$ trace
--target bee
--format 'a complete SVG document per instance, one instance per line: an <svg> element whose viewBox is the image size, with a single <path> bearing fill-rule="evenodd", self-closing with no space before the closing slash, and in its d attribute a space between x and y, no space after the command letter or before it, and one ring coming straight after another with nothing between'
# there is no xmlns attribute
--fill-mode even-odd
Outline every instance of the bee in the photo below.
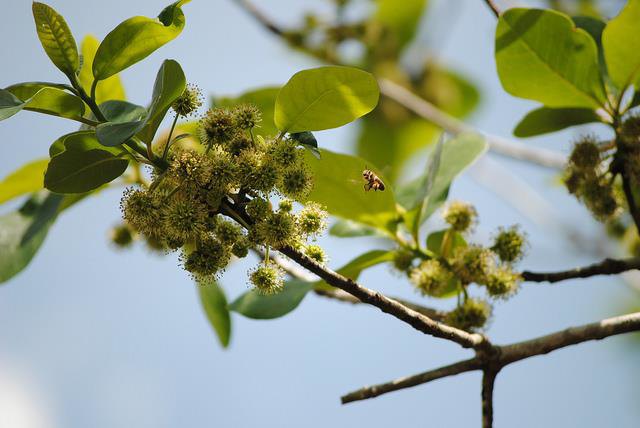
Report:
<svg viewBox="0 0 640 428"><path fill-rule="evenodd" d="M366 182L364 185L364 191L368 191L372 189L375 191L385 191L385 185L383 181L372 171L368 169L364 169L362 173L363 177Z"/></svg>

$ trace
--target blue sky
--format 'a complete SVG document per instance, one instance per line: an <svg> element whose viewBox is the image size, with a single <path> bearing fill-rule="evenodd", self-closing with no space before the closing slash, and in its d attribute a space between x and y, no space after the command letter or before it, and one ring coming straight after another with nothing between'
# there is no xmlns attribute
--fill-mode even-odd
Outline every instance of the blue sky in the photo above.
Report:
<svg viewBox="0 0 640 428"><path fill-rule="evenodd" d="M372 308L348 306L310 295L296 312L276 321L257 322L234 315L234 335L229 350L221 350L200 309L194 284L173 256L158 257L139 247L127 252L114 251L107 242L107 229L118 221L120 192L116 188L86 201L60 217L30 268L0 288L0 427L39 428L219 426L223 427L428 426L459 427L478 426L480 418L480 375L473 372L364 402L341 407L338 396L359 387L426 370L470 356L453 344L429 338ZM637 352L627 339L620 337L567 349L516 364L501 372L496 385L496 427L583 426L637 427ZM563 269L600 259L589 248L594 243L617 255L588 214L555 183L552 172L491 155L467 173L452 188L453 197L475 203L482 221L474 239L482 243L497 226L520 223L531 239L529 254L521 266L533 269ZM122 75L130 99L142 105L149 99L155 73L164 58L178 59L190 80L210 93L235 94L250 88L285 82L294 72L316 65L305 57L289 51L227 0L194 0L184 8L189 23L181 37ZM442 0L435 2L434 18L426 19L424 38L430 47L417 46L416 53L430 52L477 83L483 94L482 107L469 121L481 130L509 137L514 124L535 105L503 93L495 73L492 44L495 20L480 1L455 2L455 7ZM638 297L618 278L602 277L556 285L527 284L514 299L497 304L489 334L498 344L520 340L620 313ZM62 77L42 52L33 27L30 1L18 0L3 5L0 86L31 80L61 81ZM45 157L50 143L61 134L73 131L75 124L26 112L0 124L0 177L33 158ZM121 20L134 15L155 16L165 5L164 0L49 1L65 16L77 39L90 32L101 38ZM589 245L570 244L562 233L531 221L478 181L488 170L502 174L543 195L552 218L579 231ZM418 300L407 283L380 266L361 276L366 287ZM294 22L307 7L326 9L327 1L259 1L260 6L284 22ZM323 243L334 267L377 244L367 239L348 240L324 239ZM335 131L317 133L321 145L336 151L349 151L357 124ZM237 296L246 290L245 270L253 261L232 266L222 281L229 295ZM577 131L570 131L521 143L567 151ZM424 302L446 308L452 302Z"/></svg>

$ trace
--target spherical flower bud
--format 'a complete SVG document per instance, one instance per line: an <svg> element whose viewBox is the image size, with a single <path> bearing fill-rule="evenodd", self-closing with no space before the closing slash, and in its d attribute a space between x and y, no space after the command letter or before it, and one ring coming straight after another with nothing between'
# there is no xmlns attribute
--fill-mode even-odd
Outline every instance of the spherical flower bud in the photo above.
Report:
<svg viewBox="0 0 640 428"><path fill-rule="evenodd" d="M256 238L263 244L273 247L277 249L291 244L296 239L297 231L295 219L293 215L289 213L278 212L271 214L263 221L254 226Z"/></svg>
<svg viewBox="0 0 640 428"><path fill-rule="evenodd" d="M325 264L327 261L327 257L323 249L318 245L311 244L305 247L305 255L310 258L316 262L320 264Z"/></svg>
<svg viewBox="0 0 640 428"><path fill-rule="evenodd" d="M270 203L266 200L259 197L254 197L251 201L247 203L246 210L247 214L256 222L259 222L265 219L272 212L271 210Z"/></svg>
<svg viewBox="0 0 640 428"><path fill-rule="evenodd" d="M210 109L200 121L201 139L205 145L210 146L213 144L222 144L231 140L237 132L237 126L235 121L235 117L229 110L222 108L213 108L215 109Z"/></svg>
<svg viewBox="0 0 640 428"><path fill-rule="evenodd" d="M622 124L620 133L623 140L627 145L632 145L635 143L640 143L640 116L636 115L630 115Z"/></svg>
<svg viewBox="0 0 640 428"><path fill-rule="evenodd" d="M228 148L229 152L235 156L239 156L244 150L248 150L252 148L253 143L250 137L242 133L237 133L233 138L228 144Z"/></svg>
<svg viewBox="0 0 640 428"><path fill-rule="evenodd" d="M208 183L211 188L225 190L234 183L238 169L238 165L229 153L224 150L220 147L215 147L209 152L210 166L210 173Z"/></svg>
<svg viewBox="0 0 640 428"><path fill-rule="evenodd" d="M289 199L284 199L279 202L279 211L284 212L291 212L293 209L293 201Z"/></svg>
<svg viewBox="0 0 640 428"><path fill-rule="evenodd" d="M459 247L455 252L452 267L454 272L463 284L476 283L481 284L485 283L487 276L492 270L495 264L494 255L490 250L475 245L471 245L466 247Z"/></svg>
<svg viewBox="0 0 640 428"><path fill-rule="evenodd" d="M189 254L183 256L184 268L197 278L208 277L215 275L226 267L230 260L230 253L228 248L218 240L209 238L199 243L198 248Z"/></svg>
<svg viewBox="0 0 640 428"><path fill-rule="evenodd" d="M583 136L575 145L572 152L568 160L580 169L594 169L601 161L600 153L595 136Z"/></svg>
<svg viewBox="0 0 640 428"><path fill-rule="evenodd" d="M251 104L242 104L234 107L233 113L235 117L235 121L238 127L247 130L252 128L256 126L261 120L261 113L259 109L255 106Z"/></svg>
<svg viewBox="0 0 640 428"><path fill-rule="evenodd" d="M154 236L160 232L161 216L159 205L153 195L146 191L129 188L125 191L120 205L126 222L137 231L149 236Z"/></svg>
<svg viewBox="0 0 640 428"><path fill-rule="evenodd" d="M248 240L246 236L242 235L233 245L231 250L233 255L239 258L243 258L247 256L251 245L250 241Z"/></svg>
<svg viewBox="0 0 640 428"><path fill-rule="evenodd" d="M224 244L230 246L237 242L242 236L242 232L239 226L229 221L225 220L219 220L217 223L214 231L218 240Z"/></svg>
<svg viewBox="0 0 640 428"><path fill-rule="evenodd" d="M250 188L262 193L267 194L272 192L276 184L281 173L280 169L274 163L269 161L268 157L264 157L264 160L255 172L255 179L251 185Z"/></svg>
<svg viewBox="0 0 640 428"><path fill-rule="evenodd" d="M495 297L508 297L516 293L522 280L521 276L506 268L499 268L489 274L485 285L489 295Z"/></svg>
<svg viewBox="0 0 640 428"><path fill-rule="evenodd" d="M201 91L197 85L188 84L181 96L176 99L171 106L178 116L186 117L195 112L203 105L203 99Z"/></svg>
<svg viewBox="0 0 640 428"><path fill-rule="evenodd" d="M312 189L313 181L312 175L304 165L305 164L301 164L284 171L279 186L279 190L285 195L296 200L301 200L305 198Z"/></svg>
<svg viewBox="0 0 640 428"><path fill-rule="evenodd" d="M208 209L202 204L190 198L171 198L163 208L164 218L163 230L161 232L166 239L175 241L181 243L196 239L205 233L208 214Z"/></svg>
<svg viewBox="0 0 640 428"><path fill-rule="evenodd" d="M264 295L274 294L279 292L284 288L283 272L278 266L270 262L266 263L262 263L250 272L249 279L250 283L255 287L256 291Z"/></svg>
<svg viewBox="0 0 640 428"><path fill-rule="evenodd" d="M297 215L297 222L299 231L305 236L315 237L321 233L326 229L327 224L326 220L328 215L319 204L311 202L306 205Z"/></svg>
<svg viewBox="0 0 640 428"><path fill-rule="evenodd" d="M502 262L511 263L518 261L523 257L526 244L526 239L524 234L519 230L518 226L512 226L509 228L500 228L494 238L494 244L491 248L492 251L497 254L499 258Z"/></svg>
<svg viewBox="0 0 640 428"><path fill-rule="evenodd" d="M268 154L273 161L279 166L286 168L301 162L303 154L302 149L299 149L295 141L288 139L280 139L271 144L268 149Z"/></svg>
<svg viewBox="0 0 640 428"><path fill-rule="evenodd" d="M574 195L578 195L581 191L585 178L585 173L581 170L576 170L574 166L569 166L565 172L564 182L566 187L569 192Z"/></svg>
<svg viewBox="0 0 640 428"><path fill-rule="evenodd" d="M123 223L113 227L110 232L110 240L116 247L120 248L124 248L129 247L133 243L134 237L133 232L130 227L130 226L125 223Z"/></svg>
<svg viewBox="0 0 640 428"><path fill-rule="evenodd" d="M467 331L472 331L483 327L488 320L491 314L491 306L484 300L468 298L463 304L447 314L445 318L445 323L454 327Z"/></svg>
<svg viewBox="0 0 640 428"><path fill-rule="evenodd" d="M208 158L194 151L189 150L177 153L173 158L168 172L181 183L193 184L197 187L205 185L208 181L211 174L211 163ZM160 177L155 179L161 179Z"/></svg>
<svg viewBox="0 0 640 428"><path fill-rule="evenodd" d="M587 208L591 211L595 218L601 221L605 221L618 214L620 206L619 199L614 190L613 186L605 179L600 179L593 177L585 181L581 196Z"/></svg>
<svg viewBox="0 0 640 428"><path fill-rule="evenodd" d="M394 268L401 272L407 272L412 266L415 255L412 251L406 249L400 248L393 252L393 259L392 261Z"/></svg>
<svg viewBox="0 0 640 428"><path fill-rule="evenodd" d="M454 201L449 203L443 214L444 219L455 231L462 232L468 231L469 229L473 227L477 219L477 213L474 207L470 204L459 201Z"/></svg>
<svg viewBox="0 0 640 428"><path fill-rule="evenodd" d="M410 276L410 280L419 292L420 291L424 295L439 297L445 291L452 278L451 273L437 260L431 259L422 262L418 267L411 270Z"/></svg>

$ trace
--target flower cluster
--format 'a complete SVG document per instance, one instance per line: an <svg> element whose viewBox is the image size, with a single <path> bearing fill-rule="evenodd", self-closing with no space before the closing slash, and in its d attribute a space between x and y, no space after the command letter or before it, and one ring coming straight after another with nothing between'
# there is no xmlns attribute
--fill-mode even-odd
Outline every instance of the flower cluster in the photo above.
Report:
<svg viewBox="0 0 640 428"><path fill-rule="evenodd" d="M454 326L467 330L481 329L490 317L491 305L483 300L468 297L467 287L472 283L484 287L488 296L495 298L506 298L512 295L518 290L521 279L520 275L513 271L513 264L522 259L526 246L526 238L517 226L498 229L490 246L486 247L474 244L467 244L464 235L469 232L477 222L477 213L474 207L466 203L455 201L448 204L443 211L443 217L449 228L441 232L434 249L429 243L430 250L436 254L423 253L405 248L394 250L393 265L397 270L406 273L417 291L426 296L441 297L458 294L464 298L453 311L449 313L445 321Z"/></svg>
<svg viewBox="0 0 640 428"><path fill-rule="evenodd" d="M152 183L146 188L131 188L126 191L121 202L121 207L126 224L150 243L167 251L181 251L181 261L185 269L198 279L215 276L224 270L233 256L243 258L254 247L275 248L292 247L300 249L321 264L327 260L320 246L307 244L307 239L314 239L325 228L327 214L317 205L311 202L294 213L294 201L304 202L313 185L313 178L304 161L303 149L286 137L268 138L253 134L261 119L260 111L252 105L240 105L233 108L215 108L208 111L199 122L201 147L186 149L175 145L166 151L168 167L165 171L154 171ZM249 281L261 293L273 293L282 289L283 272L270 261L266 260L249 273ZM197 96L187 92L174 106L176 113L185 116L198 106ZM273 197L281 199L278 208L274 210L271 201Z"/></svg>

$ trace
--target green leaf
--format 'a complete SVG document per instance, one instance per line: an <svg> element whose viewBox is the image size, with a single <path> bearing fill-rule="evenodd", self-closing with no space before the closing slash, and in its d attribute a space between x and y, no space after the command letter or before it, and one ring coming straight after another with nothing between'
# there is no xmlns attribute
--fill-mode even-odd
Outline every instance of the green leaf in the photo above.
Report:
<svg viewBox="0 0 640 428"><path fill-rule="evenodd" d="M198 284L198 289L200 300L206 316L210 323L213 329L216 333L221 345L225 348L229 345L231 334L231 319L225 294L221 287L213 280L208 280Z"/></svg>
<svg viewBox="0 0 640 428"><path fill-rule="evenodd" d="M52 8L42 3L34 2L32 5L32 9L38 36L43 47L47 55L56 67L62 71L66 75L73 75L79 70L79 57L75 40L64 18L60 15Z"/></svg>
<svg viewBox="0 0 640 428"><path fill-rule="evenodd" d="M219 107L232 107L239 104L252 104L258 108L262 113L262 118L257 131L262 135L268 136L277 134L278 130L274 122L275 103L280 89L279 87L266 87L249 91L237 97L214 97L212 104Z"/></svg>
<svg viewBox="0 0 640 428"><path fill-rule="evenodd" d="M60 203L64 197L60 195L54 195L47 192L41 192L28 199L21 208L16 211L0 216L0 258L0 283L5 282L25 268L32 259L44 240L49 228L57 215Z"/></svg>
<svg viewBox="0 0 640 428"><path fill-rule="evenodd" d="M462 172L487 150L487 144L485 138L477 134L461 134L449 140L444 144L439 167L429 195L428 202L422 211L420 223L424 222L433 212L443 204L446 199L450 185L456 176ZM421 185L425 179L424 175L399 188L397 197L400 204L409 210L405 215L405 223L410 226L414 224L418 209L412 207L417 198Z"/></svg>
<svg viewBox="0 0 640 428"><path fill-rule="evenodd" d="M157 19L137 16L124 21L108 34L97 49L92 67L94 79L103 80L114 75L147 57L156 50L175 38L180 34L185 24L185 17L181 9L182 5L187 3L191 0L183 0L174 3L163 10Z"/></svg>
<svg viewBox="0 0 640 428"><path fill-rule="evenodd" d="M349 155L336 153L326 150L321 150L323 160L318 160L309 153L305 153L306 161L314 174L314 188L308 197L308 201L314 201L324 205L330 214L382 229L393 230L392 224L397 217L397 213L393 190L389 187L384 191L365 191L364 187L366 183L363 178L362 173L364 169L371 169L384 181L384 177L374 167L361 158Z"/></svg>
<svg viewBox="0 0 640 428"><path fill-rule="evenodd" d="M126 114L119 114L115 121L100 124L96 129L97 137L102 145L109 147L120 145L136 135L145 143L152 141L157 130L171 105L184 91L186 87L186 78L179 64L173 60L165 60L158 73L154 85L152 102L145 117L139 120L125 121L138 116L141 111L139 107L130 104L124 109Z"/></svg>
<svg viewBox="0 0 640 428"><path fill-rule="evenodd" d="M447 257L452 254L455 249L461 247L466 247L467 243L465 239L461 234L450 229L446 229L430 233L427 239L427 248L438 256L442 256ZM447 248L443 248L443 244L444 238L446 233L450 233L449 241L447 244Z"/></svg>
<svg viewBox="0 0 640 428"><path fill-rule="evenodd" d="M387 237L388 235L376 228L352 221L339 219L333 225L329 230L330 235L338 237L361 237L366 236Z"/></svg>
<svg viewBox="0 0 640 428"><path fill-rule="evenodd" d="M43 189L43 179L45 170L48 163L48 159L39 159L26 164L3 179L0 183L0 204L19 196L29 193L32 193Z"/></svg>
<svg viewBox="0 0 640 428"><path fill-rule="evenodd" d="M582 108L557 108L541 107L530 112L520 121L514 130L514 135L522 138L536 136L561 130L573 126L600 121L599 117L594 110Z"/></svg>
<svg viewBox="0 0 640 428"><path fill-rule="evenodd" d="M312 155L318 159L321 159L321 155L318 148L318 144L317 140L313 134L307 130L303 132L290 134L290 137L300 145L310 152Z"/></svg>
<svg viewBox="0 0 640 428"><path fill-rule="evenodd" d="M82 131L64 136L52 145L50 152L55 154L49 163L44 178L45 188L57 193L84 193L95 189L107 183L120 176L127 168L128 162L117 149L104 148L100 145L93 131ZM65 151L61 151L64 146Z"/></svg>
<svg viewBox="0 0 640 428"><path fill-rule="evenodd" d="M578 107L597 108L605 105L607 101L602 80L599 71L596 43L586 31L576 28L572 20L563 14L549 10L514 8L506 10L500 17L497 28L495 46L497 69L502 85L507 92L519 97L539 101L548 107Z"/></svg>
<svg viewBox="0 0 640 428"><path fill-rule="evenodd" d="M138 121L146 117L147 113L146 109L141 106L124 101L116 100L111 100L100 104L100 109L106 119L110 122L123 123L127 122Z"/></svg>
<svg viewBox="0 0 640 428"><path fill-rule="evenodd" d="M602 40L607 67L611 79L618 89L622 91L632 84L639 88L640 84L640 0L629 0L618 16L613 19L608 23L603 31Z"/></svg>
<svg viewBox="0 0 640 428"><path fill-rule="evenodd" d="M297 280L292 280L286 282L283 290L279 293L271 295L264 295L252 290L243 294L229 305L229 309L252 319L272 319L281 317L293 311L302 301L308 292L313 289L314 283Z"/></svg>
<svg viewBox="0 0 640 428"><path fill-rule="evenodd" d="M86 35L81 44L81 51L83 59L83 64L78 75L78 79L85 92L90 93L91 87L94 79L92 71L92 65L100 42L94 35ZM116 74L106 79L101 81L97 85L95 93L96 101L99 105L109 100L126 100L126 94L119 75Z"/></svg>
<svg viewBox="0 0 640 428"><path fill-rule="evenodd" d="M422 218L423 218L422 213L427 210L431 195L440 166L445 138L445 134L442 133L437 144L429 158L423 178L415 194L415 199L410 210L415 211L414 222L412 230L415 237L418 236ZM440 195L437 193L436 197Z"/></svg>
<svg viewBox="0 0 640 428"><path fill-rule="evenodd" d="M32 96L25 100L20 99L11 92L7 90L0 89L0 121L9 118L22 110L27 110L75 120L81 122L86 122L83 116L85 111L85 106L82 100L78 97L56 88L48 87L44 87L39 90ZM11 90L16 92L27 91L27 89L13 87Z"/></svg>
<svg viewBox="0 0 640 428"><path fill-rule="evenodd" d="M302 71L297 73L283 86L278 95L275 106L274 121L280 131L292 133L304 131L316 131L334 128L344 125L370 112L377 105L379 94L377 82L371 74L355 68L338 66L327 66Z"/></svg>
<svg viewBox="0 0 640 428"><path fill-rule="evenodd" d="M367 269L380 264L388 262L393 260L393 252L386 250L372 250L362 254L349 262L337 270L336 272L352 280L357 280L362 272ZM335 288L322 280L315 283L315 289L331 289Z"/></svg>
<svg viewBox="0 0 640 428"><path fill-rule="evenodd" d="M375 20L389 29L392 36L398 47L398 51L415 37L424 10L426 5L426 0L404 0L399 8L397 0L377 0L377 10L375 16Z"/></svg>
<svg viewBox="0 0 640 428"><path fill-rule="evenodd" d="M64 84L48 82L34 82L25 82L12 85L4 89L11 93L16 97L21 100L26 100L32 97L43 88L53 88L62 90L67 91L72 91L73 89L71 86Z"/></svg>

